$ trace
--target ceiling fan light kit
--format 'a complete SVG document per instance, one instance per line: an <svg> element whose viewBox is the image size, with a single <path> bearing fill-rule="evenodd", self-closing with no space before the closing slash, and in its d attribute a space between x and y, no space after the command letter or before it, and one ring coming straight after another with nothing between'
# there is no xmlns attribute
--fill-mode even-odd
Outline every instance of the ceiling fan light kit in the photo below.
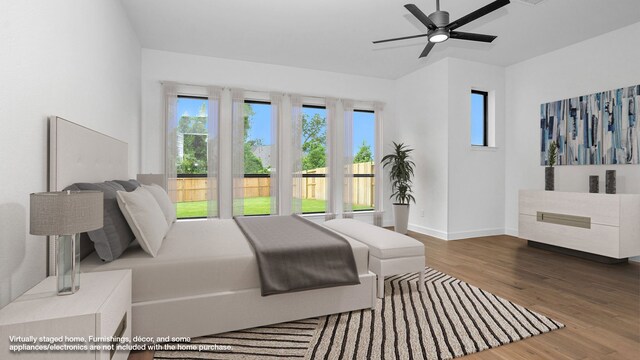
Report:
<svg viewBox="0 0 640 360"><path fill-rule="evenodd" d="M428 37L429 42L436 43L438 43L446 41L449 37L449 33L446 29L442 28L438 28L429 34Z"/></svg>
<svg viewBox="0 0 640 360"><path fill-rule="evenodd" d="M444 42L450 38L454 39L481 42L490 43L497 38L496 36L456 31L454 30L464 25L490 13L510 3L510 0L497 0L452 22L449 22L449 12L440 10L439 0L436 0L436 11L427 16L414 4L406 4L405 8L410 12L423 24L427 27L427 33L383 40L373 41L374 44L423 37L427 36L429 41L420 55L420 58L426 57L436 43Z"/></svg>

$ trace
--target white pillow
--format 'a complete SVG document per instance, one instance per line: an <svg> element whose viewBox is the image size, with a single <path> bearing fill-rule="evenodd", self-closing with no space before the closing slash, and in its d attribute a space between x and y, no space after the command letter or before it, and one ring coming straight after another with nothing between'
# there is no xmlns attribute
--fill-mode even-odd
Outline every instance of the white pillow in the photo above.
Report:
<svg viewBox="0 0 640 360"><path fill-rule="evenodd" d="M150 185L141 185L144 189L148 190L155 199L160 207L165 217L168 224L170 225L177 220L175 205L171 201L166 191L160 186L156 184Z"/></svg>
<svg viewBox="0 0 640 360"><path fill-rule="evenodd" d="M140 187L131 192L121 191L117 191L117 200L120 208L131 229L143 250L155 258L165 236L168 231L169 226L160 207L152 194L143 187Z"/></svg>

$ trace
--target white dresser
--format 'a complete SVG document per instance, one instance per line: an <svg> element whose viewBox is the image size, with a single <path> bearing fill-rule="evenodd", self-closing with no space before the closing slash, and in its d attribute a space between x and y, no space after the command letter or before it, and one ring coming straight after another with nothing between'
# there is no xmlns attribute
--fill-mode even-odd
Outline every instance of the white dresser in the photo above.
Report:
<svg viewBox="0 0 640 360"><path fill-rule="evenodd" d="M50 276L0 310L0 359L74 359L87 359L98 360L117 359L122 360L127 359L129 351L95 351L77 352L51 351L10 352L10 337L50 337L49 342L57 344L69 343L63 339L61 343L59 337L83 337L88 340L88 336L101 337L108 337L112 336L131 337L131 270L119 270L115 271L85 273L81 274L79 291L71 295L57 296L56 291L56 277ZM36 340L39 345L48 342Z"/></svg>
<svg viewBox="0 0 640 360"><path fill-rule="evenodd" d="M622 259L640 255L640 194L602 194L531 190L519 190L519 237L530 241L617 259Z"/></svg>

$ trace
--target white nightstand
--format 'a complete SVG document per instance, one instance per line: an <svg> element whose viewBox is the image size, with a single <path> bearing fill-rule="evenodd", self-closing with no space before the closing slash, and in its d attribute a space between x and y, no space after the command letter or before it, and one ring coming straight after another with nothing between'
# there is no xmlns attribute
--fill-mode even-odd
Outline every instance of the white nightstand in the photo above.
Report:
<svg viewBox="0 0 640 360"><path fill-rule="evenodd" d="M0 310L0 358L5 359L17 358L22 359L127 359L129 351L114 351L65 352L54 351L44 352L35 351L17 353L9 351L9 336L36 337L83 337L88 340L88 336L103 337L115 336L131 338L131 270L119 270L102 272L82 273L80 279L80 290L73 295L56 296L56 277L52 276L45 279L33 288Z"/></svg>

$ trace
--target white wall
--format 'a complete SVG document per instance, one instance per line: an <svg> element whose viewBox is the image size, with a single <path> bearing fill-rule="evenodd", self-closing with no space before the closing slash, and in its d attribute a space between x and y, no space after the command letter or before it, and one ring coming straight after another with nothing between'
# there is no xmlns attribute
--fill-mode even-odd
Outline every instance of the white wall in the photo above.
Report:
<svg viewBox="0 0 640 360"><path fill-rule="evenodd" d="M381 101L386 103L384 118L384 144L390 143L394 138L395 121L393 100L394 82L390 80L274 65L200 56L147 49L142 49L142 134L142 171L146 173L156 173L163 172L164 164L163 124L164 110L161 81L172 81L189 84L225 86L257 91L274 91L314 96L342 98L365 101ZM230 157L223 154L231 150L230 140L222 138L221 143L221 174L231 173ZM220 123L221 133L231 124ZM391 223L390 213L386 213L385 223ZM221 187L225 186L227 180L221 179ZM387 201L384 209L390 209ZM220 108L223 113L228 109ZM221 199L221 206L225 202Z"/></svg>
<svg viewBox="0 0 640 360"><path fill-rule="evenodd" d="M640 48L637 44L640 37L640 22L632 25L514 65L506 68L506 132L506 197L505 204L507 233L517 235L518 219L518 210L517 205L519 189L544 189L544 167L539 165L539 114L540 104L572 97L639 84L640 80L640 67L637 62L640 57ZM588 175L600 175L601 183L600 190L604 191L604 174L607 169L617 169L618 193L640 193L640 165L608 166L556 166L556 190L588 192Z"/></svg>
<svg viewBox="0 0 640 360"><path fill-rule="evenodd" d="M539 106L543 103L640 83L640 69L634 61L640 57L640 48L633 46L640 37L640 23L505 68L451 58L445 59L396 80L396 117L403 123L397 130L398 138L416 147L415 159L418 166L415 182L417 204L411 208L410 229L445 239L454 239L504 233L517 235L517 198L519 189L543 189L544 168L539 165ZM588 192L588 175L600 175L603 190L605 169L617 169L619 193L640 193L640 165L620 165L615 166L564 166L556 168L556 190ZM470 108L469 93L471 89L490 91L490 118L494 121L494 148L479 149L470 147L469 131Z"/></svg>
<svg viewBox="0 0 640 360"><path fill-rule="evenodd" d="M414 146L417 169L415 180L416 205L411 208L410 229L445 239L454 239L504 233L517 235L517 198L519 189L543 189L544 168L539 165L539 106L543 103L640 83L640 69L636 61L640 56L640 48L633 46L640 37L640 23L505 68L450 58L442 60L396 80L396 117L402 125L397 128L398 139ZM588 192L588 175L600 175L603 189L605 169L617 169L619 193L640 193L640 165L619 166L565 166L556 168L556 190ZM493 120L494 148L480 149L471 147L469 130L470 108L469 93L471 89L490 91L489 116Z"/></svg>
<svg viewBox="0 0 640 360"><path fill-rule="evenodd" d="M29 236L29 193L47 190L47 117L56 115L128 142L130 146L130 174L135 175L139 165L140 88L140 46L120 2L109 0L75 0L41 1L3 0L0 9L0 112L1 120L0 151L0 308L45 277L46 252L45 237Z"/></svg>
<svg viewBox="0 0 640 360"><path fill-rule="evenodd" d="M448 84L449 60L445 59L400 78L396 82L396 117L398 121L396 141L402 142L415 149L412 155L413 160L416 164L414 183L413 187L416 204L411 205L409 222L411 230L446 239L448 228L448 129L449 113L447 88Z"/></svg>
<svg viewBox="0 0 640 360"><path fill-rule="evenodd" d="M447 58L398 79L396 86L396 117L403 123L397 130L399 140L404 141L416 149L413 156L417 166L414 184L416 204L412 206L410 217L410 229L447 240L504 233L504 107L504 68L451 58ZM470 125L470 95L472 89L489 91L489 114L491 125L493 147L479 149L471 146Z"/></svg>
<svg viewBox="0 0 640 360"><path fill-rule="evenodd" d="M448 161L448 240L499 234L504 234L504 200L505 166L504 130L505 72L503 67L456 59L449 59L448 103L449 109L448 124L449 128L448 143L449 156ZM488 131L490 147L471 146L470 122L471 116L471 90L480 90L488 92Z"/></svg>

